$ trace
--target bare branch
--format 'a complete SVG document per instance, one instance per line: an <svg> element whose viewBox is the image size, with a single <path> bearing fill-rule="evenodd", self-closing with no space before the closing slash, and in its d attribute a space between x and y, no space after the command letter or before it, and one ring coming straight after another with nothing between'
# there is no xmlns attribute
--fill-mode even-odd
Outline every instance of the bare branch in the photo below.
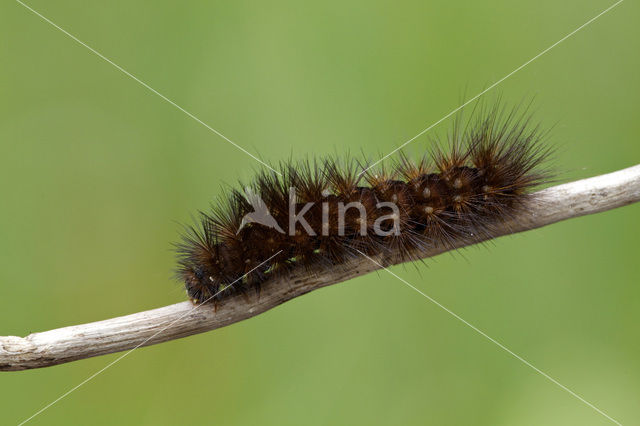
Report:
<svg viewBox="0 0 640 426"><path fill-rule="evenodd" d="M349 264L347 268L336 268L332 271L294 272L287 280L276 280L264 284L259 300L252 300L249 304L240 294L225 300L216 312L210 304L194 307L189 301L111 319L31 334L25 337L8 336L0 337L0 371L11 371L38 368L159 343L219 328L257 315L294 298L319 288L344 281L377 270L378 266L365 257ZM632 167L612 173L548 188L534 194L530 210L495 230L496 237L537 228L563 220L608 210L640 201L640 164ZM448 250L441 248L418 254L424 258L431 257ZM482 242L478 240L460 243L458 247Z"/></svg>

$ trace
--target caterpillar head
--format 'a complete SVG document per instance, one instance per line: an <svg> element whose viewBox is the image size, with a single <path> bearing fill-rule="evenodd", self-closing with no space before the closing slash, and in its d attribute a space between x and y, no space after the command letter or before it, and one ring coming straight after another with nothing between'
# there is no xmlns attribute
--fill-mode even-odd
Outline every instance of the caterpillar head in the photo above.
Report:
<svg viewBox="0 0 640 426"><path fill-rule="evenodd" d="M220 246L216 244L210 247L202 244L183 246L180 256L178 274L178 278L185 283L185 287L188 297L195 303L208 301L215 298L231 284L230 278L226 275L232 273L233 263L230 259L226 259Z"/></svg>

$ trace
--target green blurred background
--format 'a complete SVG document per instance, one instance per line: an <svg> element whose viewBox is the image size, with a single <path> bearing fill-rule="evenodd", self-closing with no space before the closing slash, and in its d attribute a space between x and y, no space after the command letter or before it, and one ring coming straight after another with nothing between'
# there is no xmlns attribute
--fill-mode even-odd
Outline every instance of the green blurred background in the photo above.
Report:
<svg viewBox="0 0 640 426"><path fill-rule="evenodd" d="M612 4L608 1L328 1L96 2L31 0L29 5L265 161L365 150L372 158L385 154L458 106L460 101L496 81ZM174 260L170 245L192 213L206 207L223 184L249 178L259 164L14 1L0 5L0 257L0 335L19 335L131 313L185 300L181 286L171 278ZM138 350L33 420L32 424L411 425L605 425L608 420L386 273L373 274L311 293L257 317L220 330ZM640 204L593 216L576 219L428 261L428 265L393 267L393 271L622 423L638 424L640 417ZM625 168L640 162L640 78L640 5L628 0L501 84L498 90L509 104L535 96L536 118L553 129L551 139L558 150L556 165L565 181ZM111 355L40 370L0 374L0 424L17 424L116 358ZM430 142L425 134L406 149L419 155ZM443 134L452 124L448 119L429 135Z"/></svg>

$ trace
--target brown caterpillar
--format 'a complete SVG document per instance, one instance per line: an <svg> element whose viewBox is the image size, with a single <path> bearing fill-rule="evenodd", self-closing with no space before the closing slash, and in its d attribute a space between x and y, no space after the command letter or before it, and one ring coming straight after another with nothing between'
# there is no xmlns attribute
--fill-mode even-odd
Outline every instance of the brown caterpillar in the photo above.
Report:
<svg viewBox="0 0 640 426"><path fill-rule="evenodd" d="M261 171L244 194L237 190L231 190L221 204L207 213L201 211L198 225L189 227L177 249L179 260L178 277L184 281L188 296L195 302L218 301L233 292L259 291L261 284L273 277L289 273L294 268L307 268L320 265L324 268L342 267L350 258L366 255L394 254L404 261L416 260L416 251L436 246L453 248L456 242L468 240L476 236L491 237L492 228L526 207L531 189L550 178L550 172L542 166L550 153L538 126L530 126L530 117L516 108L508 112L497 105L479 113L462 128L459 117L447 141L450 148L445 152L437 142L430 155L425 155L417 164L403 154L390 170L370 171L358 161L329 159L280 164L281 177L272 171Z"/></svg>

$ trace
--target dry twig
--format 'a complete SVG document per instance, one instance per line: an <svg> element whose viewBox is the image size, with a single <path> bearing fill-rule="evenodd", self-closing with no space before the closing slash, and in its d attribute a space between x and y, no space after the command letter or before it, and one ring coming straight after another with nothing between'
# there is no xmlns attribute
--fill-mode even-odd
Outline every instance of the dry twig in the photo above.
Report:
<svg viewBox="0 0 640 426"><path fill-rule="evenodd" d="M45 367L91 357L159 343L219 328L257 315L294 298L319 288L344 281L376 270L380 267L369 259L363 258L351 263L348 268L337 268L333 271L312 274L302 271L295 273L284 282L267 282L263 287L260 298L248 304L242 296L237 295L225 300L215 313L212 304L202 305L196 308L188 301L151 310L101 321L30 334L26 337L0 336L0 371L12 371ZM496 237L537 228L563 220L608 210L640 201L640 164L632 167L612 173L548 188L534 194L535 198L529 211L496 229ZM447 250L435 249L419 254L422 258L432 257ZM459 243L459 247L481 242L477 240Z"/></svg>

